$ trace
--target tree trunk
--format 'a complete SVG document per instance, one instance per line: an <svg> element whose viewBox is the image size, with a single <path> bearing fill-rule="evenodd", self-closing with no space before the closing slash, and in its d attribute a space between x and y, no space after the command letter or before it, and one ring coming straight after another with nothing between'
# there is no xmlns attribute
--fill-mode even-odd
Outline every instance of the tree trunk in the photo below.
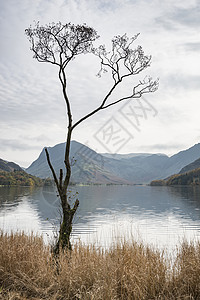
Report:
<svg viewBox="0 0 200 300"><path fill-rule="evenodd" d="M72 229L73 218L76 211L79 205L79 201L77 198L72 209L66 200L66 194L65 196L64 194L63 199L61 199L63 215L62 220L62 224L61 222L59 233L59 237L54 249L54 254L59 254L60 249L64 250L65 249L71 250L72 249L70 240ZM65 208L64 205L63 207L64 203L66 203Z"/></svg>
<svg viewBox="0 0 200 300"><path fill-rule="evenodd" d="M71 173L71 169L69 159L70 139L70 137L66 146L66 150L67 156L65 153L65 159L66 173L65 178L63 183L63 171L61 168L60 172L60 176L59 180L58 180L55 172L50 160L50 157L47 148L45 149L47 160L48 163L53 175L57 188L61 202L62 212L62 220L60 224L59 237L57 242L54 248L54 254L59 254L59 250L62 249L67 249L71 250L70 235L71 235L73 218L79 205L79 201L77 198L76 200L73 207L71 207L69 202L67 198L67 191L69 183Z"/></svg>

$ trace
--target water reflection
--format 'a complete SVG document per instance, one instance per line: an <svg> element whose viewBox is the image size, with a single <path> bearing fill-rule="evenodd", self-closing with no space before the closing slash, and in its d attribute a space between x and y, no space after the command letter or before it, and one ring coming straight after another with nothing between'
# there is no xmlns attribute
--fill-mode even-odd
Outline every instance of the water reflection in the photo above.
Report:
<svg viewBox="0 0 200 300"><path fill-rule="evenodd" d="M79 193L80 206L74 221L73 234L74 239L80 239L85 242L97 242L102 246L106 246L112 243L113 237L118 238L125 236L128 238L141 238L145 241L163 246L176 244L184 236L188 238L200 237L200 187L161 187L139 186L81 186L72 188L71 195ZM60 216L60 204L54 188L49 187L33 189L20 187L0 187L0 227L6 230L21 230L38 232L51 237L52 231L59 227Z"/></svg>
<svg viewBox="0 0 200 300"><path fill-rule="evenodd" d="M200 187L196 186L173 186L175 187L168 188L168 192L173 196L176 202L178 202L178 205L180 209L180 213L183 217L184 218L188 218L194 221L199 221L200 219ZM177 200L180 199L179 201Z"/></svg>
<svg viewBox="0 0 200 300"><path fill-rule="evenodd" d="M80 208L79 214L81 217L78 225L75 224L75 231L83 227L84 220L87 226L84 227L90 231L96 230L95 234L90 234L90 240L99 239L105 243L104 235L110 233L106 240L111 242L113 234L117 238L124 235L128 238L136 237L141 238L149 243L160 244L164 246L169 245L173 245L185 236L187 238L192 238L199 235L200 225L200 217L198 208L199 202L194 199L194 196L200 195L200 189L196 189L195 193L190 193L186 188L182 190L182 194L172 193L175 191L169 187L130 186L112 186L107 192L107 187L93 187L97 192L95 195L95 203L93 200L94 190L91 189L87 196L87 206L83 207L85 201ZM81 239L88 242L89 237L81 235ZM83 186L81 190L86 189ZM98 205L94 207L96 202Z"/></svg>
<svg viewBox="0 0 200 300"><path fill-rule="evenodd" d="M18 205L19 202L22 201L23 196L27 195L31 193L31 189L29 187L25 188L23 187L13 187L11 188L7 186L3 186L1 187L0 188L0 208L2 208L6 205L7 206L9 206L9 203L11 206L15 206Z"/></svg>

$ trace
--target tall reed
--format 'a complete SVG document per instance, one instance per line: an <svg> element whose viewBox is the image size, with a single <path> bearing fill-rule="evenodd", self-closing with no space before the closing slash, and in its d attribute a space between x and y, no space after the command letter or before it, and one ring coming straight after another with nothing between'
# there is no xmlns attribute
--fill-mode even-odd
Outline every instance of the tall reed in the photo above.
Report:
<svg viewBox="0 0 200 300"><path fill-rule="evenodd" d="M183 242L178 250L175 258L172 263L166 251L162 251L143 244L133 241L117 243L108 250L97 249L93 246L87 246L79 244L74 245L73 250L67 253L62 253L55 259L51 253L50 247L45 245L42 238L37 236L28 236L23 233L8 234L0 233L0 299L57 299L92 299L96 300L105 299L136 299L140 300L159 299L200 299L200 242L192 243Z"/></svg>

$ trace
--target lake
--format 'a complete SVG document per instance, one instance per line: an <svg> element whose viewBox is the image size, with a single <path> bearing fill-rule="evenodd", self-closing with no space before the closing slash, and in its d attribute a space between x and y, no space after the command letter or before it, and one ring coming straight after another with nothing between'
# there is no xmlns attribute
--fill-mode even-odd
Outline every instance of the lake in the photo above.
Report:
<svg viewBox="0 0 200 300"><path fill-rule="evenodd" d="M166 247L173 247L184 238L191 239L199 239L200 235L200 187L179 186L175 187L156 187L137 185L139 186L72 186L70 194L72 203L77 195L81 203L74 220L73 233L73 240L80 240L85 243L94 243L98 246L105 247L112 245L113 241L124 238L129 239L134 239L158 246L159 248ZM60 217L60 211L59 200L53 187L34 188L24 187L0 187L0 228L4 231L22 231L42 234L47 242L51 241L58 228Z"/></svg>

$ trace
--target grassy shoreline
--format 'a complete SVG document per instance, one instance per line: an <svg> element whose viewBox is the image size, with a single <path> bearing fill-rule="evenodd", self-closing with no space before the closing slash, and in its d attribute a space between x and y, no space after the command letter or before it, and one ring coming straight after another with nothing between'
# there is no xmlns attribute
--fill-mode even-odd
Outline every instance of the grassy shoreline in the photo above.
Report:
<svg viewBox="0 0 200 300"><path fill-rule="evenodd" d="M8 234L1 232L0 237L0 299L38 299L87 299L109 299L193 299L200 299L200 242L192 243L183 242L177 250L176 257L172 260L166 252L134 241L124 242L120 244L116 243L113 247L107 250L97 249L93 246L86 246L79 244L74 245L73 250L70 255L65 253L60 256L57 261L52 257L49 246L45 245L42 238L37 236L28 236L23 233Z"/></svg>

